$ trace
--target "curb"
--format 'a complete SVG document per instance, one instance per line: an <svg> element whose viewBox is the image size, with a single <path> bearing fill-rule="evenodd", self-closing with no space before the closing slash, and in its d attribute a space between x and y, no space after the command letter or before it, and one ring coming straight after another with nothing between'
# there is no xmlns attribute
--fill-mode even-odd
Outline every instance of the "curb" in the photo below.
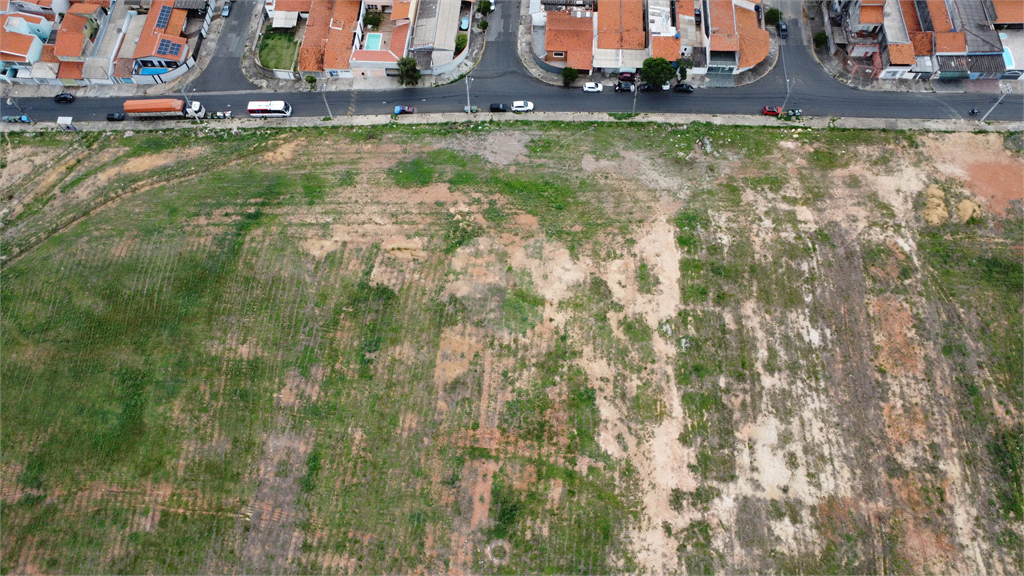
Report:
<svg viewBox="0 0 1024 576"><path fill-rule="evenodd" d="M1007 122L997 121L983 123L966 119L936 120L836 117L802 117L801 121L788 122L769 117L746 115L721 115L666 113L659 114L643 113L622 122L603 112L535 112L527 114L478 113L467 119L465 112L446 113L406 115L395 117L391 115L340 116L326 122L318 118L206 120L201 124L172 121L132 121L119 123L115 126L103 121L76 123L79 132L133 132L194 129L198 131L221 130L249 130L262 128L339 127L385 126L391 125L470 124L497 122L511 124L532 122L609 123L656 123L682 127L693 122L705 122L719 126L754 126L815 130L834 128L845 129L968 132L986 132L995 133L1024 131L1024 121ZM56 125L48 122L31 125L11 124L0 125L0 133L23 132L58 132Z"/></svg>

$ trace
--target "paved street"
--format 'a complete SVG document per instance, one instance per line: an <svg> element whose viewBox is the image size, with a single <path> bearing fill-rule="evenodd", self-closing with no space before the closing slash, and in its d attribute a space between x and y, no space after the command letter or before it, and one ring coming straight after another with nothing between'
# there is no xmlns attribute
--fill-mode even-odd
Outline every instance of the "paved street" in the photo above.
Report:
<svg viewBox="0 0 1024 576"><path fill-rule="evenodd" d="M700 89L694 93L652 92L637 94L636 112L721 114L757 114L764 104L801 108L806 116L881 118L952 119L968 117L968 111L976 106L984 114L998 102L999 95L978 93L935 93L866 91L848 87L830 76L815 59L806 33L793 7L800 4L788 1L786 11L791 32L788 40L780 40L779 61L767 76L743 87ZM532 100L537 111L630 112L633 108L633 95L609 90L594 94L548 85L532 77L517 58L516 44L519 22L519 3L515 0L497 0L495 11L490 15L486 49L478 66L471 74L471 103L485 109L490 103ZM244 51L248 24L259 3L238 1L220 37L211 65L191 84L190 95L203 103L208 111L231 110L243 116L246 102L252 99L280 99L290 102L296 116L321 117L329 115L320 92L260 93L240 72L240 60ZM333 114L388 114L396 104L415 106L421 112L460 112L466 104L466 89L464 80L446 86L406 88L380 91L329 92L325 95ZM120 110L125 98L80 98L70 105L55 104L50 98L19 99L20 106L36 121L55 121L58 115L72 115L78 121L102 120L108 112ZM1024 121L1024 99L1021 94L1008 94L986 118L995 121Z"/></svg>

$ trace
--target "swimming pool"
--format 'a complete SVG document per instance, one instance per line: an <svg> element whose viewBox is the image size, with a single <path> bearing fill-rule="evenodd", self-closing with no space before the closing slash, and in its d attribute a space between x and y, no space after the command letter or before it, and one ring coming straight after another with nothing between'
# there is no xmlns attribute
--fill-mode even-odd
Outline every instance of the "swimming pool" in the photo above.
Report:
<svg viewBox="0 0 1024 576"><path fill-rule="evenodd" d="M382 34L378 33L371 33L367 35L365 45L365 50L379 50L382 40Z"/></svg>
<svg viewBox="0 0 1024 576"><path fill-rule="evenodd" d="M1009 47L1003 46L1003 57L1005 65L1007 70L1014 68L1014 59L1011 52Z"/></svg>

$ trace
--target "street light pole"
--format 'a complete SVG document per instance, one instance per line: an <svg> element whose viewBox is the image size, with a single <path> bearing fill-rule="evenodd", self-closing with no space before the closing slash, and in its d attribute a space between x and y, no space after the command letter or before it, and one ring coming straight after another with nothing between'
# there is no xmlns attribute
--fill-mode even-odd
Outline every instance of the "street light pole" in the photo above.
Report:
<svg viewBox="0 0 1024 576"><path fill-rule="evenodd" d="M190 84L186 84L186 85L182 87L181 91L183 95L186 100L186 104L188 108L188 113L192 115L193 119L197 120L197 123L201 124L201 120L199 119L198 115L193 113L191 103L187 90Z"/></svg>
<svg viewBox="0 0 1024 576"><path fill-rule="evenodd" d="M470 84L472 79L468 75L466 78L466 93L467 103L466 110L467 114L471 114L470 93L469 94Z"/></svg>
<svg viewBox="0 0 1024 576"><path fill-rule="evenodd" d="M12 105L16 107L19 111L20 112L24 113L24 111L13 97L8 97L6 100L7 105Z"/></svg>

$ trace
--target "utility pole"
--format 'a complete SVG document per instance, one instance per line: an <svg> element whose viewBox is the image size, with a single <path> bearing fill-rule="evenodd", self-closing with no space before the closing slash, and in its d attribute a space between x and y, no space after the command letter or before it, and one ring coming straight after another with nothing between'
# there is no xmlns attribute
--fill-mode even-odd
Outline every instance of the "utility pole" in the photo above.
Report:
<svg viewBox="0 0 1024 576"><path fill-rule="evenodd" d="M466 82L466 95L467 101L466 110L467 114L471 114L470 95L469 91L471 82L472 79L468 76L465 78Z"/></svg>
<svg viewBox="0 0 1024 576"><path fill-rule="evenodd" d="M186 104L188 108L188 113L192 115L193 119L197 120L197 123L201 124L201 121L198 116L192 112L191 101L188 94L188 89L189 83L182 87L181 91L183 95L186 100ZM194 88L192 91L194 92Z"/></svg>

